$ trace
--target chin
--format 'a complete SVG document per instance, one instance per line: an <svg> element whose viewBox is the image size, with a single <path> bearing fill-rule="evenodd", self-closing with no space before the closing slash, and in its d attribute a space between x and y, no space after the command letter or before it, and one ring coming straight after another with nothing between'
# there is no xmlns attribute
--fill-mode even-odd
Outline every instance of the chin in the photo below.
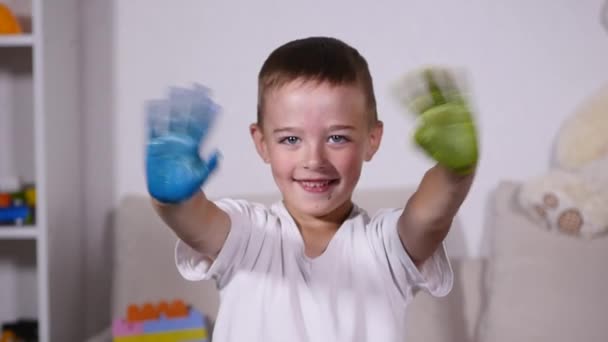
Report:
<svg viewBox="0 0 608 342"><path fill-rule="evenodd" d="M298 202L295 205L292 203L291 207L297 210L299 213L314 217L321 217L326 216L330 214L340 206L340 204L334 203L324 203L321 201L311 202L313 201L307 201L307 203Z"/></svg>
<svg viewBox="0 0 608 342"><path fill-rule="evenodd" d="M345 196L342 194L334 192L335 193L329 193L324 196L311 196L307 194L303 196L295 195L297 196L291 196L288 201L289 207L301 214L308 215L306 216L320 217L329 215L344 205L345 202L350 202L350 196Z"/></svg>

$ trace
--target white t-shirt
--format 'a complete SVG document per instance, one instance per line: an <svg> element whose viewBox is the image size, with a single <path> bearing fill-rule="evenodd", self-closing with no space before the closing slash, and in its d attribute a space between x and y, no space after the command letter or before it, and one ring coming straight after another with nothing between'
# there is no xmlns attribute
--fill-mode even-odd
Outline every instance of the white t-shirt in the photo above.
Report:
<svg viewBox="0 0 608 342"><path fill-rule="evenodd" d="M406 308L418 288L428 291L435 296L446 296L452 288L453 274L443 244L418 270L404 249L397 232L397 222L402 209L387 209L379 211L371 220L366 212L355 205L349 217L337 231L322 255L312 259L306 256L302 237L293 219L280 201L269 207L240 200L223 199L215 203L231 217L231 228L223 247L213 264L180 240L176 247L176 264L183 277L189 280L215 279L220 292L220 306L213 334L213 342L296 341L404 341Z"/></svg>

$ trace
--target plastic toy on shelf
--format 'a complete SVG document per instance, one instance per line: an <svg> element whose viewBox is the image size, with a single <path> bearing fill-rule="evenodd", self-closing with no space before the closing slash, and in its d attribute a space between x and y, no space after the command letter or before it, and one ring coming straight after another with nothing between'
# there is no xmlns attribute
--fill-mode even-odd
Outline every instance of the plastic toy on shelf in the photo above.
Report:
<svg viewBox="0 0 608 342"><path fill-rule="evenodd" d="M25 319L21 319L14 322L7 323L3 323L0 335L0 342L34 342L38 341L38 322L35 320Z"/></svg>
<svg viewBox="0 0 608 342"><path fill-rule="evenodd" d="M146 303L142 305L130 305L127 310L127 317L124 319L117 319L113 321L112 330L113 342L146 342L150 341L161 342L209 342L208 333L207 322L203 314L195 309L185 305L183 301L176 300L170 303L162 301L155 305L151 303Z"/></svg>
<svg viewBox="0 0 608 342"><path fill-rule="evenodd" d="M23 33L21 26L13 13L7 5L0 3L0 35L7 34L19 34Z"/></svg>
<svg viewBox="0 0 608 342"><path fill-rule="evenodd" d="M13 226L30 225L35 223L36 191L35 186L31 185L22 185L18 184L13 186L0 188L0 225L9 225Z"/></svg>

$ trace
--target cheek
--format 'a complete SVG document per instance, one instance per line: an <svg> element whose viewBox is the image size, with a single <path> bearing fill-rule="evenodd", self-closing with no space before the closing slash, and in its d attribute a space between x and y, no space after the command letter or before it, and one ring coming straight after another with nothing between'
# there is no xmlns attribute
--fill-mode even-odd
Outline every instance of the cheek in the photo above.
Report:
<svg viewBox="0 0 608 342"><path fill-rule="evenodd" d="M334 165L343 175L347 175L351 177L357 177L360 173L363 161L363 154L362 149L357 146L347 150L341 152L334 160Z"/></svg>
<svg viewBox="0 0 608 342"><path fill-rule="evenodd" d="M290 157L288 152L275 147L269 150L270 163L273 174L282 178L285 177L290 177L294 167L293 162L293 158Z"/></svg>

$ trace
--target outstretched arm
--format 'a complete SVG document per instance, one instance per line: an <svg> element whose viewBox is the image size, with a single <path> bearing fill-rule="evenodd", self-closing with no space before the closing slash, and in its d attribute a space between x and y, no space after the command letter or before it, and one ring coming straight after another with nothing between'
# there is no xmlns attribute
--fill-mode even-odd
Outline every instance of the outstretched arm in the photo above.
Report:
<svg viewBox="0 0 608 342"><path fill-rule="evenodd" d="M433 254L444 240L460 207L467 195L474 178L473 173L466 175L458 175L438 164L426 172L417 190L408 201L398 222L399 236L405 248L415 264L419 266Z"/></svg>
<svg viewBox="0 0 608 342"><path fill-rule="evenodd" d="M147 108L148 137L145 162L147 186L152 199L153 206L160 217L176 234L182 241L211 260L215 259L226 239L230 228L230 220L227 214L206 197L201 188L218 165L219 153L215 151L207 161L200 157L199 148L214 120L218 109L209 97L207 89L196 85L193 89L172 88L169 99L149 101Z"/></svg>
<svg viewBox="0 0 608 342"><path fill-rule="evenodd" d="M409 103L411 107L419 116L421 123L416 132L415 137L416 143L438 163L426 172L417 190L408 201L398 222L399 235L403 245L415 264L419 266L433 254L444 240L461 205L465 199L473 182L478 156L478 149L476 128L468 105L465 100L462 92L454 82L450 73L445 70L426 70L420 76L423 86L417 85L418 92L412 95Z"/></svg>

